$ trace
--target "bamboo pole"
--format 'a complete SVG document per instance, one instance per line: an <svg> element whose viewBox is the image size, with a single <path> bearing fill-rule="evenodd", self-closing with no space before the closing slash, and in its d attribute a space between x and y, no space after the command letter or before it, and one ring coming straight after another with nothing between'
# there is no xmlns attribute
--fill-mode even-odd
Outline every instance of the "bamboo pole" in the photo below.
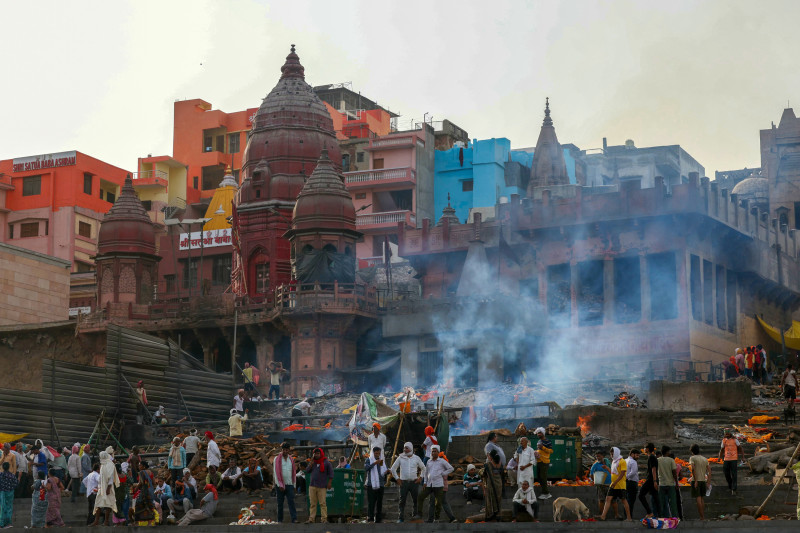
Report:
<svg viewBox="0 0 800 533"><path fill-rule="evenodd" d="M391 458L392 464L393 464L397 456L396 452L398 444L401 439L401 432L403 425L405 417L405 409L408 404L410 400L410 389L407 393L404 405L400 410L401 416L400 423L398 429L397 435L395 441Z"/></svg>
<svg viewBox="0 0 800 533"><path fill-rule="evenodd" d="M783 479L786 475L794 460L800 450L800 444L798 444L795 450L781 476L774 486L770 493L756 511L755 518L758 518L766 505L780 485Z"/></svg>

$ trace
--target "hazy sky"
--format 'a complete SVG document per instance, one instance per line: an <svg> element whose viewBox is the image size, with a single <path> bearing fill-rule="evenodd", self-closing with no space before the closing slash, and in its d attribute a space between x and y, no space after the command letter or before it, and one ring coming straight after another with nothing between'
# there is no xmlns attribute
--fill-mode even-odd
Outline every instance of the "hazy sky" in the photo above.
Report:
<svg viewBox="0 0 800 533"><path fill-rule="evenodd" d="M290 44L295 42L310 85L351 81L355 90L400 114L401 127L421 120L426 111L435 120L447 118L469 132L471 138L508 137L515 148L536 145L545 96L549 96L559 140L585 149L600 147L604 136L614 145L633 138L637 146L680 144L706 168L706 173L760 164L758 131L778 121L788 99L800 111L800 1L483 1L327 2L234 0L230 1L22 1L0 0L3 23L0 96L0 159L75 149L132 171L139 156L172 154L173 101L199 97L227 113L257 106L275 84Z"/></svg>

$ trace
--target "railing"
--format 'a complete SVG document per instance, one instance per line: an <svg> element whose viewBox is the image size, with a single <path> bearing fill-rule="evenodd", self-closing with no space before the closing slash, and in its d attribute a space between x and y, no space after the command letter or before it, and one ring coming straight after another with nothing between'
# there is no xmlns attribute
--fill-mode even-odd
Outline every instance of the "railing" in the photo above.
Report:
<svg viewBox="0 0 800 533"><path fill-rule="evenodd" d="M159 170L146 170L148 171L137 172L133 173L133 178L134 186L155 185L166 187L168 186L168 175L166 172Z"/></svg>
<svg viewBox="0 0 800 533"><path fill-rule="evenodd" d="M275 290L274 306L282 312L304 312L310 310L359 310L373 313L377 311L377 294L375 289L364 285L333 282L334 283L317 283L290 285L283 285Z"/></svg>
<svg viewBox="0 0 800 533"><path fill-rule="evenodd" d="M407 226L416 227L416 218L414 213L408 210L395 211L365 214L361 214L357 215L356 226L388 225L395 225L399 222L405 222Z"/></svg>
<svg viewBox="0 0 800 533"><path fill-rule="evenodd" d="M415 171L410 168L406 167L404 168L398 168L353 172L344 174L346 185L355 185L381 181L406 181L415 182Z"/></svg>
<svg viewBox="0 0 800 533"><path fill-rule="evenodd" d="M414 135L403 135L399 136L394 136L386 138L370 140L369 148L371 149L391 147L395 147L403 145L413 145L415 137Z"/></svg>

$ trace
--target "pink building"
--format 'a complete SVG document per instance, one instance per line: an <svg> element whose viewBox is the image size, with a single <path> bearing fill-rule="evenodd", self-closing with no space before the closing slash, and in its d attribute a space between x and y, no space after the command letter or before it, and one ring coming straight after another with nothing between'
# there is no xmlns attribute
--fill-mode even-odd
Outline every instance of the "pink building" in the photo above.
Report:
<svg viewBox="0 0 800 533"><path fill-rule="evenodd" d="M397 244L397 226L402 222L409 228L417 228L417 220L433 217L434 139L434 129L425 123L422 129L398 132L370 139L366 150L369 160L369 170L344 173L346 186L353 198L357 214L357 230L364 233L363 241L358 243L356 252L361 267L368 266L382 259L384 243L387 237L392 244Z"/></svg>

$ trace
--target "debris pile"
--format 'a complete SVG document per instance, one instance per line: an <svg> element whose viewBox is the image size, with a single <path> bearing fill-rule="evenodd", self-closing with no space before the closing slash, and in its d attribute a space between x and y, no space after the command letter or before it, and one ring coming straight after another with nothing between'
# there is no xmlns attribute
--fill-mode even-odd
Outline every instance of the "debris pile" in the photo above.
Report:
<svg viewBox="0 0 800 533"><path fill-rule="evenodd" d="M647 408L647 401L639 398L636 394L630 393L626 391L623 391L615 396L613 400L606 404L610 406L620 408Z"/></svg>

